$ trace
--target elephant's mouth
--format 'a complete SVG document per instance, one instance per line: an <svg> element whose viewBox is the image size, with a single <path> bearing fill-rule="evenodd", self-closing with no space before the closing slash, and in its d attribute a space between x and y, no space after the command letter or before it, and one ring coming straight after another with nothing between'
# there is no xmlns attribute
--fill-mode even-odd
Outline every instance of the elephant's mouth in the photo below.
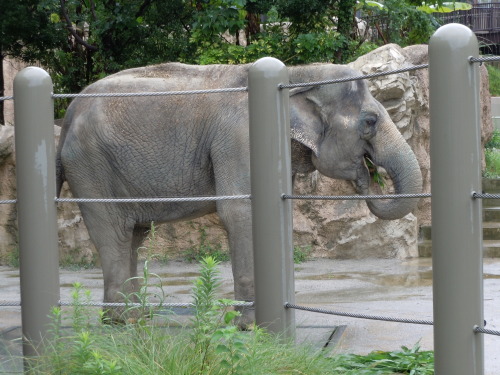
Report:
<svg viewBox="0 0 500 375"><path fill-rule="evenodd" d="M394 193L393 183L389 175L383 166L376 164L372 157L369 153L365 153L362 157L362 159L358 167L357 179L354 181L354 185L358 194L363 195L382 195Z"/></svg>
<svg viewBox="0 0 500 375"><path fill-rule="evenodd" d="M369 185L370 187L374 186L376 190L383 190L386 185L386 180L384 175L379 171L378 167L372 159L371 155L365 152L363 159L364 164L368 171L369 175Z"/></svg>

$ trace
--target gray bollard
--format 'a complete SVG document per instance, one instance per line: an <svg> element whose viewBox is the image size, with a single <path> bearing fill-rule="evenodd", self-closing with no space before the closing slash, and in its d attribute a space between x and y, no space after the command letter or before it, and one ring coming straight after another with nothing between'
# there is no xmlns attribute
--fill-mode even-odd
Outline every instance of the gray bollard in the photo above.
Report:
<svg viewBox="0 0 500 375"><path fill-rule="evenodd" d="M436 375L482 375L484 371L483 336L474 332L474 326L483 327L482 234L482 202L471 198L472 192L481 192L481 180L479 78L478 66L467 61L469 56L477 56L479 52L477 38L469 28L459 24L449 24L438 29L431 39L429 45L431 148L433 279L435 371Z"/></svg>
<svg viewBox="0 0 500 375"><path fill-rule="evenodd" d="M267 57L259 60L250 67L248 80L249 94L251 172L252 218L255 276L256 323L274 333L281 334L284 339L293 339L295 335L295 318L293 309L285 309L285 302L294 302L294 281L291 201L282 199L281 194L291 194L291 172L289 108L289 89L282 90L277 87L281 83L288 83L288 73L284 64L276 59Z"/></svg>
<svg viewBox="0 0 500 375"><path fill-rule="evenodd" d="M59 294L58 244L57 232L55 172L55 152L52 83L50 76L44 70L34 67L28 67L18 73L14 81L15 141L16 154L17 204L19 239L23 345L24 357L35 356L44 348L40 346L48 331L50 320L49 315L53 306L58 306Z"/></svg>

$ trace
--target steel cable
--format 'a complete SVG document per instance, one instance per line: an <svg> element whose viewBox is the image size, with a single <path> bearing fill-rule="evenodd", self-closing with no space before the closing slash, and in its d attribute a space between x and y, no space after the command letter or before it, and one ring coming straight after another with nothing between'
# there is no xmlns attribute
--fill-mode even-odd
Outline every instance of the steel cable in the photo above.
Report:
<svg viewBox="0 0 500 375"><path fill-rule="evenodd" d="M169 308L182 307L187 308L196 306L192 303L147 303L143 304L139 303L111 302L99 302L95 301L85 302L80 302L76 303L72 302L59 301L58 305L67 307L72 306L104 307L160 307ZM0 307L21 307L21 302L19 301L0 301ZM248 302L238 301L234 303L227 306L242 307L253 307L255 302ZM222 306L224 304L218 304Z"/></svg>
<svg viewBox="0 0 500 375"><path fill-rule="evenodd" d="M358 195L336 196L326 196L304 195L291 195L283 194L282 199L312 200L365 200L388 199L397 199L420 198L427 198L431 197L431 193L422 193L418 194L398 194L376 195Z"/></svg>
<svg viewBox="0 0 500 375"><path fill-rule="evenodd" d="M55 202L62 203L60 202L68 203L66 202L87 203L154 203L187 202L217 201L226 200L251 199L251 195L237 195L233 196L222 196L200 197L168 197L146 198L55 198Z"/></svg>
<svg viewBox="0 0 500 375"><path fill-rule="evenodd" d="M15 199L13 200L0 200L0 204L16 204L17 202L17 200Z"/></svg>
<svg viewBox="0 0 500 375"><path fill-rule="evenodd" d="M59 306L79 306L102 307L153 307L172 308L179 307L186 308L195 307L194 303L160 303L162 302L154 303L139 303L113 302L77 302L79 303L59 301ZM243 307L252 307L254 304L254 302L246 302L238 301L233 304L225 305L218 303L216 305L226 306Z"/></svg>
<svg viewBox="0 0 500 375"><path fill-rule="evenodd" d="M476 326L474 328L474 332L479 333L487 334L492 335L500 336L500 331L492 330L483 328Z"/></svg>
<svg viewBox="0 0 500 375"><path fill-rule="evenodd" d="M215 89L197 90L175 91L149 92L141 92L121 93L117 92L113 93L92 93L86 94L82 93L76 94L52 94L52 98L56 99L63 98L85 98L108 97L140 97L161 96L184 95L197 95L204 94L227 93L244 92L248 91L248 87L239 87L237 88L225 88Z"/></svg>
<svg viewBox="0 0 500 375"><path fill-rule="evenodd" d="M471 196L475 199L500 199L500 194L496 194L482 193L473 192Z"/></svg>
<svg viewBox="0 0 500 375"><path fill-rule="evenodd" d="M194 197L169 197L147 198L55 198L55 202L60 203L151 203L184 202L218 201L223 200L228 200L251 199L251 195L237 195L233 196ZM398 194L376 195L330 196L302 195L291 195L283 194L281 199L312 200L365 200L388 199L431 198L431 193L422 193L420 194ZM12 200L0 200L0 204L13 204L18 203L16 199ZM487 198L500 198L500 195L487 195ZM476 193L472 193L474 198L482 198L482 196Z"/></svg>
<svg viewBox="0 0 500 375"><path fill-rule="evenodd" d="M407 67L383 72L369 74L335 79L320 81L305 83L300 83L284 84L278 85L280 89L301 87L305 87L316 86L354 81L373 78L395 74L428 68L429 64L422 64L420 65L416 65L411 67Z"/></svg>
<svg viewBox="0 0 500 375"><path fill-rule="evenodd" d="M358 318L363 319L383 321L405 323L414 324L429 325L433 325L433 322L430 320L423 320L411 319L388 317L378 316L372 315L343 312L336 311L319 308L315 308L311 307L296 305L297 304L286 303L285 306L287 308L291 308L310 312L314 312L323 314L334 315L352 318Z"/></svg>
<svg viewBox="0 0 500 375"><path fill-rule="evenodd" d="M485 62L500 61L500 56L491 56L481 57L475 58L477 57L470 56L468 59L470 63L480 62L479 63Z"/></svg>

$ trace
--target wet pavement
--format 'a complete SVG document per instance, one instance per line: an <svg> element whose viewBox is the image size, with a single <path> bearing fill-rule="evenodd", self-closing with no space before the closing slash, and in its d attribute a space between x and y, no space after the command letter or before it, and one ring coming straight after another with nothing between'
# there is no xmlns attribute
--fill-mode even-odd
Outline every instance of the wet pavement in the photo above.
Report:
<svg viewBox="0 0 500 375"><path fill-rule="evenodd" d="M295 266L296 292L296 304L350 313L423 320L432 320L432 277L431 262L428 257L404 260L382 259L348 260L332 260L322 259L312 260ZM412 347L418 342L423 350L431 350L433 346L433 333L432 326L359 319L306 312L296 310L297 340L309 342L318 347L328 346L332 353L351 353L366 354L375 350L393 351L403 346ZM192 281L198 276L198 264L178 261L172 261L166 265L155 264L149 269L162 279L163 289L167 297L165 303L191 302ZM484 259L484 315L489 329L500 331L500 259ZM21 318L19 307L0 307L0 360L4 361L20 353ZM91 292L92 300L99 301L103 298L101 269L75 271L60 270L61 300L69 303L73 284L78 282ZM0 266L0 301L19 301L19 270ZM500 375L500 336L484 335L485 347L485 375ZM223 284L220 290L220 298L232 298L232 280L230 263L223 263L220 267ZM20 371L21 362L10 361L8 365L0 363L0 372Z"/></svg>

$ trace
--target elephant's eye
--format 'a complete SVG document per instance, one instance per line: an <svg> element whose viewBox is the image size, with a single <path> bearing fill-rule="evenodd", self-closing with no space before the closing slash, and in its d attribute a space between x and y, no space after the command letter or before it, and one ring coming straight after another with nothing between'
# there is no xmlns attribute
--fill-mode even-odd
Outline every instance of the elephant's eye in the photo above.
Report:
<svg viewBox="0 0 500 375"><path fill-rule="evenodd" d="M365 118L365 124L367 128L371 128L371 127L375 126L376 123L378 119L376 115L370 115Z"/></svg>
<svg viewBox="0 0 500 375"><path fill-rule="evenodd" d="M374 114L368 114L363 117L363 118L360 124L361 137L366 140L370 139L375 136L376 132L376 125L379 117Z"/></svg>

